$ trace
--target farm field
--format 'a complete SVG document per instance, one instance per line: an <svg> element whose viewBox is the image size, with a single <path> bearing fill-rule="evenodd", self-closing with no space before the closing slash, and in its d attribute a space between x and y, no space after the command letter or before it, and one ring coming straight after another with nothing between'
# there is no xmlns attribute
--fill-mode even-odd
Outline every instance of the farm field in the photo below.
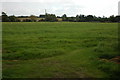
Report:
<svg viewBox="0 0 120 80"><path fill-rule="evenodd" d="M2 57L3 55L3 62L2 60L3 66L3 78L119 78L119 75L120 71L118 70L120 65L120 64L115 60L119 58L120 54L118 54L118 23L106 23L74 22L4 22L2 23L3 27L3 37L2 35L3 42L2 49L3 47L3 52Z"/></svg>

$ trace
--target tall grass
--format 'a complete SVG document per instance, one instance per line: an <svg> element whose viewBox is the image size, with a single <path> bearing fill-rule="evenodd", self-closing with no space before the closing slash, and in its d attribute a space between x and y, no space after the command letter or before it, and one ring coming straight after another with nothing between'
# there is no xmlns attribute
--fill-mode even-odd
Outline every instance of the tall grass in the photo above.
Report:
<svg viewBox="0 0 120 80"><path fill-rule="evenodd" d="M39 75L43 75L45 78L45 75L50 77L50 74L52 77L52 70L56 69L57 70L55 73L59 72L58 68L54 67L57 65L60 66L62 65L67 67L67 68L63 68L63 72L62 69L59 74L64 77L66 76L73 75L73 77L78 77L79 75L75 72L77 72L83 77L103 77L105 74L107 78L114 77L118 77L118 67L119 65L113 62L105 62L100 60L102 59L106 59L108 60L117 56L120 56L117 50L118 50L117 43L118 45L117 27L117 23L90 23L82 22L84 23L72 22L52 22L54 23L48 22L39 22L41 23L35 22L30 23L24 22L19 22L11 23L7 22L9 23L3 23L3 60L9 60L7 61L16 60L28 60L24 63L28 64L26 66L31 65L29 64L29 60L35 64L36 66L38 65L36 61L38 60L41 62L42 59L49 58L49 61L44 63L45 64L39 64L38 68L39 67L41 67L46 64L47 65L51 62L57 61L53 65L53 69L52 66L50 70L46 71L46 73L42 74L36 70L37 73L40 73L33 76ZM12 74L8 74L12 70L8 70L8 63L3 62L5 67L3 75L6 77L11 75ZM80 71L76 71L77 67L79 67L83 69L82 71L86 76L81 75ZM25 66L25 64L20 62L23 72L26 68L22 66ZM15 68L15 71L12 76L18 76L14 74L17 72ZM68 69L68 72L64 72L66 71L64 69ZM22 74L22 70L18 73ZM17 63L12 63L13 66ZM5 76L6 72L8 72L7 75L6 74ZM71 67L69 66L71 63ZM48 68L46 65L46 69ZM28 73L32 70L28 71ZM76 74L72 74L72 72L74 73ZM32 65L31 68L33 68ZM56 63L59 62L61 63ZM93 73L90 72L92 71ZM64 75L61 74L63 73Z"/></svg>

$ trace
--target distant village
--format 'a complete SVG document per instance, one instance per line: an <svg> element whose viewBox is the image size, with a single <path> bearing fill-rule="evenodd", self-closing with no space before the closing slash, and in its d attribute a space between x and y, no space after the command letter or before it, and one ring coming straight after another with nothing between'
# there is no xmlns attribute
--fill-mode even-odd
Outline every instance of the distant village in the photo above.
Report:
<svg viewBox="0 0 120 80"><path fill-rule="evenodd" d="M33 20L35 22L45 21L46 16L45 18L46 15L42 14L39 16L33 16L35 15L27 16L18 16L17 18L20 22L24 22L27 21L28 22ZM57 20L55 21L62 21L62 17L58 16L56 18Z"/></svg>
<svg viewBox="0 0 120 80"><path fill-rule="evenodd" d="M7 13L3 12L2 11L2 16L0 16L0 21L5 22L47 22L47 21L51 22L55 22L60 21L58 22L62 21L75 22L120 22L120 16L118 15L116 16L112 15L109 17L104 17L106 16L101 17L97 17L94 15L85 15L79 14L81 15L76 15L76 17L69 17L65 14L64 14L61 16L56 16L55 14L51 14L45 13L46 14L41 14L38 16L33 15L27 16L13 16L15 15L8 16Z"/></svg>

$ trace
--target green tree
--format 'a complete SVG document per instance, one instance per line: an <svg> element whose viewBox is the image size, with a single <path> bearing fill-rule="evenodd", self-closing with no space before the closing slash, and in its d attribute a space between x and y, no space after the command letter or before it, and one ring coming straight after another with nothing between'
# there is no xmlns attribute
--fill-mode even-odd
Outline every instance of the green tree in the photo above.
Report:
<svg viewBox="0 0 120 80"><path fill-rule="evenodd" d="M65 13L62 17L62 21L67 21L68 19L66 14Z"/></svg>
<svg viewBox="0 0 120 80"><path fill-rule="evenodd" d="M75 18L76 22L78 22L80 21L79 15L76 15L76 20Z"/></svg>
<svg viewBox="0 0 120 80"><path fill-rule="evenodd" d="M9 16L10 23L11 22L16 22L17 20L15 16L13 15L11 16Z"/></svg>
<svg viewBox="0 0 120 80"><path fill-rule="evenodd" d="M116 16L115 19L116 22L120 22L120 16Z"/></svg>
<svg viewBox="0 0 120 80"><path fill-rule="evenodd" d="M67 21L74 22L76 21L76 17L69 17L68 16Z"/></svg>
<svg viewBox="0 0 120 80"><path fill-rule="evenodd" d="M9 22L10 21L6 13L4 12L2 12L2 22Z"/></svg>
<svg viewBox="0 0 120 80"><path fill-rule="evenodd" d="M37 17L34 15L30 15L30 18L32 22L36 22L37 21Z"/></svg>
<svg viewBox="0 0 120 80"><path fill-rule="evenodd" d="M89 15L86 17L86 21L94 21L94 19L93 15Z"/></svg>
<svg viewBox="0 0 120 80"><path fill-rule="evenodd" d="M86 20L86 19L85 15L81 15L79 16L80 20L78 21L82 22L85 22Z"/></svg>
<svg viewBox="0 0 120 80"><path fill-rule="evenodd" d="M109 21L111 22L115 22L115 18L113 14L112 16L109 17Z"/></svg>
<svg viewBox="0 0 120 80"><path fill-rule="evenodd" d="M45 21L51 21L52 22L57 21L57 19L55 15L56 14L46 14L45 17Z"/></svg>

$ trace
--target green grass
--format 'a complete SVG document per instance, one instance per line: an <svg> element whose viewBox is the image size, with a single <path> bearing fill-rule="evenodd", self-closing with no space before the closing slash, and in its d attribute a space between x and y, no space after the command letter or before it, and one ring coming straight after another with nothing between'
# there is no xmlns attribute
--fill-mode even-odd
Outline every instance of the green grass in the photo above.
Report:
<svg viewBox="0 0 120 80"><path fill-rule="evenodd" d="M117 23L92 23L82 22L84 23L78 22L31 22L33 23L27 22L15 22L11 23L10 22L6 23L3 23L3 77L6 78L59 78L112 78L118 78L118 72L119 74L118 68L120 65L114 62L107 61L103 61L100 59L110 59L117 56L120 56L118 53L118 49L117 47L118 41L117 27L118 29Z"/></svg>

